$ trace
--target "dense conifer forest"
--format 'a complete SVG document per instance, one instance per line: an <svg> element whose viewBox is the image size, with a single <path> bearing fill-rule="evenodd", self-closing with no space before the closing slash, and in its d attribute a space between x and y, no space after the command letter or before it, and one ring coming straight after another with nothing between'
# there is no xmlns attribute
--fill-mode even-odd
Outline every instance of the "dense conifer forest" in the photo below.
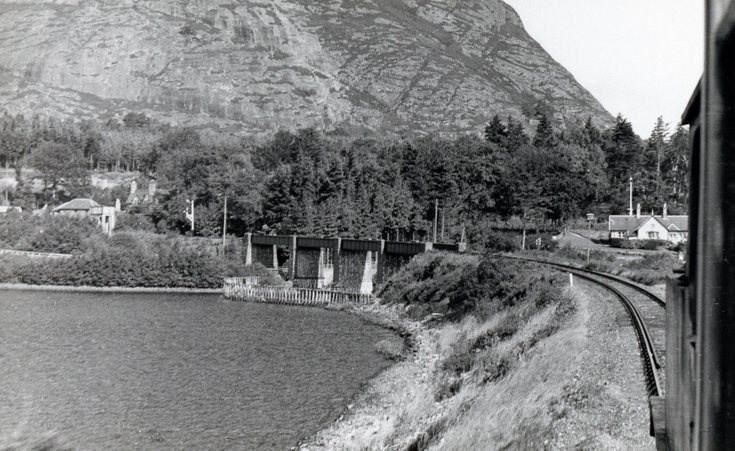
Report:
<svg viewBox="0 0 735 451"><path fill-rule="evenodd" d="M600 131L591 120L559 131L544 113L537 112L534 120L523 123L512 117L495 117L482 131L449 139L437 135L405 138L352 137L310 129L279 132L263 143L229 134L169 126L153 122L143 114L128 113L122 120L104 123L60 121L40 117L26 118L4 114L0 119L0 164L15 175L17 186L4 188L11 204L31 208L57 204L74 197L87 196L111 206L116 197L126 201L128 185L101 190L90 183L91 174L135 171L143 188L153 178L161 189L156 202L130 208L123 221L130 227L160 232L188 230L184 213L187 198L196 200L197 235L211 236L221 234L224 199L228 199L228 234L256 231L410 240L430 237L436 203L447 239L457 239L465 227L513 218L524 226L557 225L592 211L600 217L627 212L629 176L634 178L636 200L645 212L661 209L665 201L673 214L687 211L688 130L680 126L672 130L660 118L647 140L639 139L626 119L619 115L613 128Z"/></svg>

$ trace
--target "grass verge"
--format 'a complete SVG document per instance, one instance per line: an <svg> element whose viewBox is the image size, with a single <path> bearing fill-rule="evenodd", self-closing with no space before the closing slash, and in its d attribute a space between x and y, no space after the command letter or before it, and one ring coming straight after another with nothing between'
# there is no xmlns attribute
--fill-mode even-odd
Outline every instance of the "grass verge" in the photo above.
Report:
<svg viewBox="0 0 735 451"><path fill-rule="evenodd" d="M674 276L674 271L683 265L672 252L668 251L657 252L644 255L634 255L618 254L594 250L590 252L590 260L588 264L586 251L564 246L552 253L529 252L529 254L543 259L549 259L591 270L622 276L635 282L650 286L665 282L666 278Z"/></svg>

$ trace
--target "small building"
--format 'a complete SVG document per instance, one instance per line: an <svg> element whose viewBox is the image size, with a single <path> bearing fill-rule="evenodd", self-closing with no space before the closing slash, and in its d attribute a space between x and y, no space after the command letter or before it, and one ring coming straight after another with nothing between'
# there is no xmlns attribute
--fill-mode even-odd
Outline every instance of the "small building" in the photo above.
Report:
<svg viewBox="0 0 735 451"><path fill-rule="evenodd" d="M646 216L642 216L640 210L640 205L638 205L635 216L627 215L611 215L609 218L609 239L647 240L662 240L677 243L687 241L688 237L688 215L668 215L666 205L664 205L663 212L661 216L653 214Z"/></svg>
<svg viewBox="0 0 735 451"><path fill-rule="evenodd" d="M116 215L115 207L111 207L103 206L91 199L83 198L76 198L57 207L52 210L52 214L56 215L76 217L82 218L87 217L97 222L106 234L110 234L115 227Z"/></svg>

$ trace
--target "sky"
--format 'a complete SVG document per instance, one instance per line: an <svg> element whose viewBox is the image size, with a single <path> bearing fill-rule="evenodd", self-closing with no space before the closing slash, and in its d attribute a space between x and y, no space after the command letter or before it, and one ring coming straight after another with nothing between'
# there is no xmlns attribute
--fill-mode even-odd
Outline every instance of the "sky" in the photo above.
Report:
<svg viewBox="0 0 735 451"><path fill-rule="evenodd" d="M672 129L677 125L702 73L704 61L703 53L704 1L700 0L504 0L518 12L527 31L556 60L569 70L581 84L591 92L612 115L622 113L632 124L635 131L643 138L648 138L658 116L662 116Z"/></svg>

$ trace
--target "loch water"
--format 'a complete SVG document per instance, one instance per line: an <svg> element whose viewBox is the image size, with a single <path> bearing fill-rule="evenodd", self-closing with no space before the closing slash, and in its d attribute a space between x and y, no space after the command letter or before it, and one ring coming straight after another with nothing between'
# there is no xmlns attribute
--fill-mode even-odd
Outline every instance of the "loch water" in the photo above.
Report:
<svg viewBox="0 0 735 451"><path fill-rule="evenodd" d="M374 346L381 340L399 340L393 333L362 321L353 315L321 309L225 301L218 295L158 294L120 294L0 291L0 445L29 443L50 435L58 444L76 449L287 449L334 420L368 379L389 365Z"/></svg>

